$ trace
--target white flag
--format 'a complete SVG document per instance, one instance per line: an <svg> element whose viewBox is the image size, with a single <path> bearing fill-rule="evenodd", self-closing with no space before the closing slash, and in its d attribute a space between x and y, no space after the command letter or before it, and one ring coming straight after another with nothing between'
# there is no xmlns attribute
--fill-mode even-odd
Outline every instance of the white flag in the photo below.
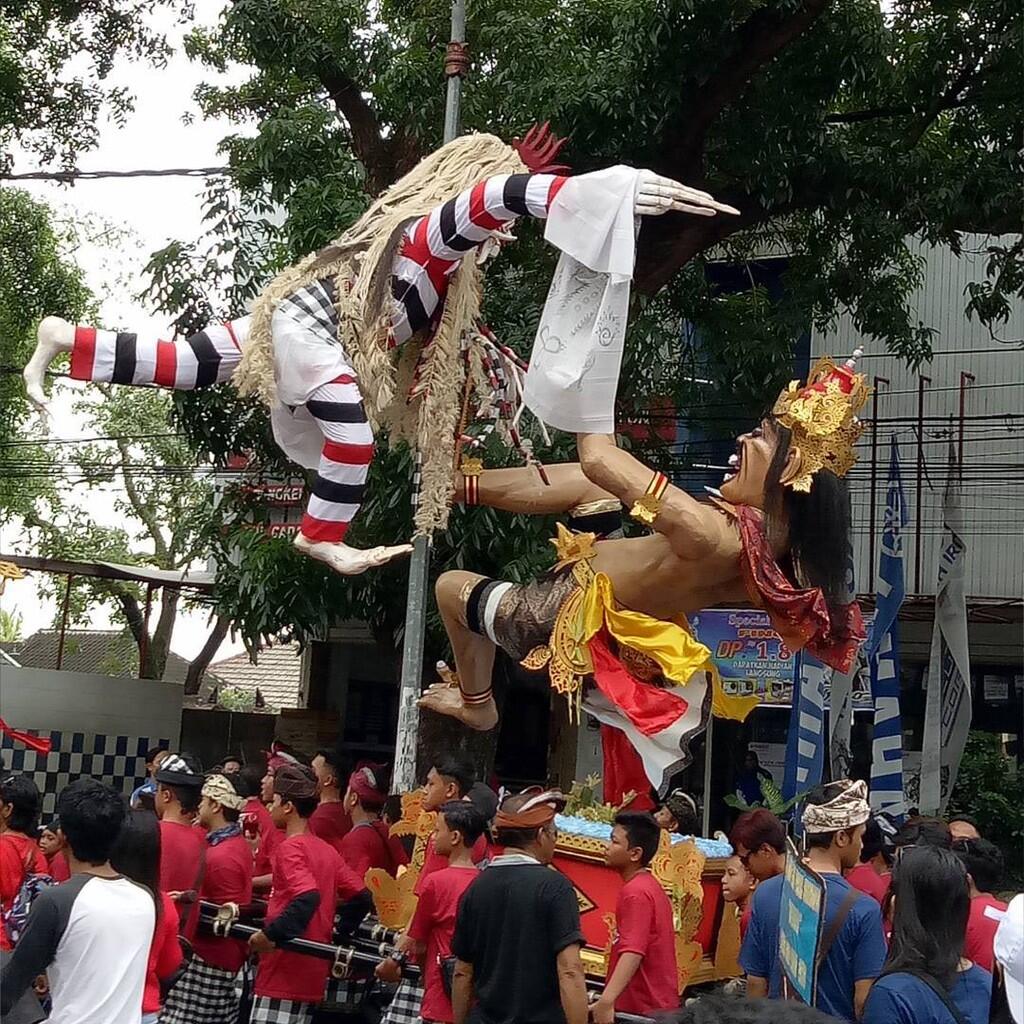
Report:
<svg viewBox="0 0 1024 1024"><path fill-rule="evenodd" d="M933 631L929 665L920 782L920 808L925 813L943 814L955 783L972 716L972 702L964 580L966 553L961 517L959 471L955 449L951 441L949 448L949 466L944 496L943 519L943 545L939 562Z"/></svg>

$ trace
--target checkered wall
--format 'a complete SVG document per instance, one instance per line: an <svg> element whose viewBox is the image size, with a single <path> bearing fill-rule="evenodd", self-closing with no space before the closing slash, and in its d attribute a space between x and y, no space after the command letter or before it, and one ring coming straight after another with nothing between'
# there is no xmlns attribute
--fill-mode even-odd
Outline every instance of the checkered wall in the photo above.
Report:
<svg viewBox="0 0 1024 1024"><path fill-rule="evenodd" d="M53 746L48 756L28 750L5 735L0 736L0 750L3 762L13 773L30 773L43 796L43 819L54 813L57 795L70 782L82 776L92 777L112 785L127 795L146 778L145 755L148 750L157 746L169 747L169 739L162 737L143 737L60 731L39 732L41 738L49 737Z"/></svg>

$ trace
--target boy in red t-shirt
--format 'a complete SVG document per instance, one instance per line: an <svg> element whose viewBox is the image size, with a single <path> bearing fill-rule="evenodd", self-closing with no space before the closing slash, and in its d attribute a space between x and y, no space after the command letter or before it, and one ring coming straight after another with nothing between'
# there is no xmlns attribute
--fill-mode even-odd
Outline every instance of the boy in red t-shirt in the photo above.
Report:
<svg viewBox="0 0 1024 1024"><path fill-rule="evenodd" d="M437 811L445 802L467 800L474 785L474 772L471 765L463 759L453 755L440 758L429 769L423 789L423 811ZM448 859L435 850L433 834L428 838L423 864L414 889L416 896L420 895L428 877L434 872L448 866ZM472 847L472 858L474 863L480 863L487 855L488 848L486 835L481 834Z"/></svg>
<svg viewBox="0 0 1024 1024"><path fill-rule="evenodd" d="M198 895L203 875L205 858L205 841L202 832L192 827L201 797L203 777L199 763L189 755L170 753L162 760L154 775L157 786L155 809L160 822L161 843L160 888L174 899L178 909L182 934L192 942L196 934L198 925Z"/></svg>
<svg viewBox="0 0 1024 1024"><path fill-rule="evenodd" d="M271 884L271 856L283 838L283 834L275 826L266 805L272 800L273 773L269 766L265 770L257 765L247 765L238 773L239 787L247 799L243 812L242 822L243 832L255 846L253 866L253 891L259 893L267 893ZM264 783L266 783L266 801L264 801Z"/></svg>
<svg viewBox="0 0 1024 1024"><path fill-rule="evenodd" d="M328 749L320 749L312 760L312 768L318 782L318 806L309 820L309 829L313 834L339 848L339 844L352 827L352 821L343 804L344 793L340 787L345 777L341 772L339 753Z"/></svg>
<svg viewBox="0 0 1024 1024"><path fill-rule="evenodd" d="M991 973L994 968L994 940L1000 921L1008 906L1005 902L996 899L991 893L1000 886L1004 864L1003 855L999 848L985 839L960 838L953 841L952 848L962 862L967 873L971 900L963 951L963 956Z"/></svg>
<svg viewBox="0 0 1024 1024"><path fill-rule="evenodd" d="M284 829L285 837L271 858L273 880L264 928L249 940L250 951L261 955L255 981L251 1024L280 1024L309 1021L317 1004L322 1001L330 966L326 961L276 948L277 944L298 937L320 942L331 942L337 895L343 902L362 895L365 886L330 845L308 832L308 820L317 805L317 782L310 768L295 762L276 768L273 781L274 797L270 810L276 826Z"/></svg>
<svg viewBox="0 0 1024 1024"><path fill-rule="evenodd" d="M422 964L423 992L420 1016L424 1021L452 1024L454 1017L451 1001L442 981L441 962L451 956L450 948L460 898L479 873L472 859L473 846L484 830L485 822L479 811L467 801L451 801L442 805L437 816L433 838L436 855L447 858L447 865L431 874L422 889L412 921L396 944L397 955L383 961L375 971L380 980L393 983L399 981L404 957L410 954Z"/></svg>
<svg viewBox="0 0 1024 1024"><path fill-rule="evenodd" d="M9 909L28 874L48 874L49 870L46 858L32 837L36 829L42 801L38 788L29 775L14 775L0 780L0 914ZM9 951L12 947L5 928L0 925L0 949Z"/></svg>
<svg viewBox="0 0 1024 1024"><path fill-rule="evenodd" d="M624 882L616 907L616 933L612 946L604 992L591 1008L593 1024L613 1024L615 1011L648 1016L664 1010L675 1010L679 1006L672 907L667 894L647 868L657 851L661 832L653 816L648 812L626 812L616 815L605 863L620 874Z"/></svg>
<svg viewBox="0 0 1024 1024"><path fill-rule="evenodd" d="M215 774L207 777L202 787L198 815L206 847L205 869L200 892L201 899L220 904L231 902L244 906L252 900L252 851L242 832L240 817L247 799L240 792L241 782L236 775ZM238 1019L239 1005L235 985L236 977L247 956L247 948L241 940L214 936L200 930L193 941L194 955L185 973L168 995L160 1020L162 1024L217 1024Z"/></svg>
<svg viewBox="0 0 1024 1024"><path fill-rule="evenodd" d="M53 818L46 826L40 825L39 830L38 846L45 856L48 864L47 872L53 879L58 884L68 880L70 876L70 869L64 851L66 844L59 826L59 819Z"/></svg>
<svg viewBox="0 0 1024 1024"><path fill-rule="evenodd" d="M391 837L387 825L381 821L381 812L387 800L383 766L366 764L362 766L350 775L343 805L353 824L352 828L343 838L336 849L360 879L365 878L366 871L371 868L381 868L395 877L400 866L408 864L408 856L397 838Z"/></svg>

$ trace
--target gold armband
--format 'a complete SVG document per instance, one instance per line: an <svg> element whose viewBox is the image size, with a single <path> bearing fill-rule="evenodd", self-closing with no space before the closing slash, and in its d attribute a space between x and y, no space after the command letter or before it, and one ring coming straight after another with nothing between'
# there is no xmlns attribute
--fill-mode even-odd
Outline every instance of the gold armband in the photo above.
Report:
<svg viewBox="0 0 1024 1024"><path fill-rule="evenodd" d="M461 460L460 471L464 479L464 506L475 506L479 505L479 495L478 478L483 470L483 464L481 459L464 456Z"/></svg>
<svg viewBox="0 0 1024 1024"><path fill-rule="evenodd" d="M655 472L643 495L635 501L630 511L631 517L647 526L652 526L661 512L661 500L668 486L668 479L662 472Z"/></svg>

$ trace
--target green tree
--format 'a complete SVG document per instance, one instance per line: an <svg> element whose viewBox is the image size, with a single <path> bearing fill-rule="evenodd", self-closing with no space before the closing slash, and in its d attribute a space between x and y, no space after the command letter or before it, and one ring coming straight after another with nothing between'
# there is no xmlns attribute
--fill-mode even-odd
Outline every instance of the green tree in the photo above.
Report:
<svg viewBox="0 0 1024 1024"><path fill-rule="evenodd" d="M46 476L52 485L21 512L35 549L45 556L73 560L104 561L182 571L205 556L205 530L214 493L208 467L197 465L185 440L169 426L170 398L157 390L122 389L100 386L76 403L76 412L95 441L65 446L32 468L35 473ZM70 605L70 621L86 623L97 604L112 605L117 619L127 625L139 649L138 671L141 678L162 679L181 598L177 588L165 588L158 594L159 608L146 623L145 585L86 577L75 577ZM197 661L192 692L197 691L201 673L227 632L227 623L219 618L211 631L211 650ZM101 526L96 520L95 507L108 492L120 521L116 526Z"/></svg>
<svg viewBox="0 0 1024 1024"><path fill-rule="evenodd" d="M0 171L10 171L15 142L48 164L55 160L72 169L80 152L96 145L99 119L104 113L119 124L130 110L133 99L125 89L113 87L106 81L116 60L126 56L162 65L169 51L165 39L149 27L148 16L158 9L175 9L181 4L153 0L0 0Z"/></svg>
<svg viewBox="0 0 1024 1024"><path fill-rule="evenodd" d="M640 243L634 309L620 394L621 418L653 420L652 399L658 399L715 433L727 432L765 402L789 376L795 337L849 309L859 330L915 364L928 353L933 326L918 322L906 301L922 270L904 242L911 233L959 249L961 231L1015 231L1020 171L1022 71L1012 43L1022 31L1020 5L996 0L879 5L873 0L585 0L563 5L529 0L477 0L469 5L470 74L464 89L464 127L512 137L542 119L571 139L563 155L578 172L624 160L708 189L743 210L740 218L665 217L645 224ZM448 6L420 1L340 4L323 0L233 0L215 30L191 34L189 52L216 70L235 60L252 69L239 87L199 89L205 111L234 118L246 131L225 139L236 202L225 184L210 191L211 237L200 245L176 244L153 258L153 297L185 327L242 311L244 301L275 268L325 243L354 219L373 195L440 143L444 92L439 68L448 32ZM352 616L370 621L382 639L401 641L406 571L402 565L346 581L297 556L288 545L222 531L254 512L228 500L210 540L222 548L217 599L250 644L282 630L303 640L321 634L331 620ZM462 565L521 579L547 560L546 524L477 510L455 513L448 535L437 538L433 570ZM554 262L534 225L522 225L520 237L489 273L485 316L500 338L527 352ZM175 397L178 420L198 452L222 462L234 450L254 451L270 473L281 465L261 410L224 390ZM368 500L352 536L355 543L393 542L409 533L408 455L390 450L373 467ZM993 241L990 280L965 299L965 311L998 331L1023 283L1021 247ZM737 294L716 286L707 271L712 262L748 263L768 250L790 256L781 298L757 285ZM688 464L694 452L671 452L649 432L640 442L646 458L668 470ZM211 308L202 278L235 284L219 307ZM435 620L428 641L428 664L445 645ZM701 332L701 353L688 343L685 322ZM287 214L279 226L266 215L275 205ZM695 390L694 376L713 378L714 387Z"/></svg>
<svg viewBox="0 0 1024 1024"><path fill-rule="evenodd" d="M0 643L12 643L22 639L23 631L23 620L20 614L0 609Z"/></svg>
<svg viewBox="0 0 1024 1024"><path fill-rule="evenodd" d="M19 372L33 350L35 325L47 312L74 319L83 315L90 304L90 294L69 255L74 240L56 221L50 209L20 189L0 188L0 514L18 513L38 490L45 489L45 480L26 471L44 455L21 431L30 414Z"/></svg>

